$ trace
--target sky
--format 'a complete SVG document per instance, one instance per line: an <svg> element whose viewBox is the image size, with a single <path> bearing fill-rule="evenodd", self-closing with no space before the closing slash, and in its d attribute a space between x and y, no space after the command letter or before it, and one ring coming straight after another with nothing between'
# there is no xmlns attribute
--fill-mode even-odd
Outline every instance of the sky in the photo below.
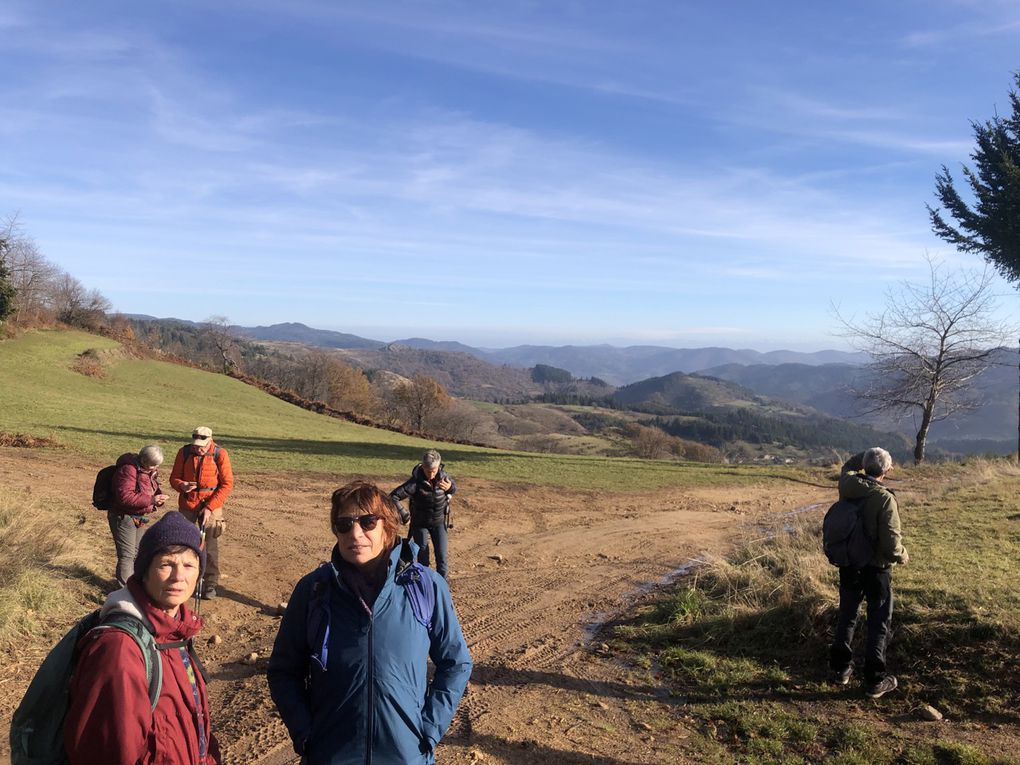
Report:
<svg viewBox="0 0 1020 765"><path fill-rule="evenodd" d="M854 319L880 310L897 283L927 279L926 253L952 268L981 269L980 257L955 253L931 233L925 204L934 204L934 177L945 164L957 179L974 146L971 124L1004 112L1020 59L1020 6L1012 0L865 0L851 3L651 0L351 1L332 0L121 2L0 2L0 219L13 215L47 258L108 298L117 311L200 321L216 315L247 327L293 321L382 340L421 337L487 346L608 343L808 350L844 347L833 308ZM1020 327L1019 294L999 279L1002 317Z"/></svg>

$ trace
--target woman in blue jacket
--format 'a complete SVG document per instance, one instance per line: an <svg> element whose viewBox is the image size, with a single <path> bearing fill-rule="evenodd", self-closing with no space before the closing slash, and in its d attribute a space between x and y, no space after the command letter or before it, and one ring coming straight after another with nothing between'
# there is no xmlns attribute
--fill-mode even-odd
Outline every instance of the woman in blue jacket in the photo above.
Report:
<svg viewBox="0 0 1020 765"><path fill-rule="evenodd" d="M282 621L269 663L268 678L271 695L303 761L309 765L401 765L434 763L434 749L449 725L467 684L472 663L446 581L416 562L413 542L399 539L397 510L387 494L368 482L356 481L336 490L332 495L330 519L336 542L329 562L299 580ZM434 678L428 683L427 658L435 665Z"/></svg>

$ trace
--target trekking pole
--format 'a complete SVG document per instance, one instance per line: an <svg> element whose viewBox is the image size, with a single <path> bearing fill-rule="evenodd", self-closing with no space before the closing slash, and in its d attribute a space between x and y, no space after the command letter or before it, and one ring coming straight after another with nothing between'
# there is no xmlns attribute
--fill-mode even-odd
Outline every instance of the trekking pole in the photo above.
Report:
<svg viewBox="0 0 1020 765"><path fill-rule="evenodd" d="M197 582L194 594L194 606L193 610L196 615L200 615L201 601L204 579L204 571L200 571L199 578ZM199 551L205 550L206 544L206 533L205 522L201 521L199 525L200 541Z"/></svg>

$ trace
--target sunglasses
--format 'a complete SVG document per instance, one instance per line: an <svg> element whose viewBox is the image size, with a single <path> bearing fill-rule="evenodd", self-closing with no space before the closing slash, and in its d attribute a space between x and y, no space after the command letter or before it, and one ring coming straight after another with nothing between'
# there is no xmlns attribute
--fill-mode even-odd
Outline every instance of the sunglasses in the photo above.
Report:
<svg viewBox="0 0 1020 765"><path fill-rule="evenodd" d="M357 517L343 516L336 518L334 522L334 526L337 533L342 534L346 534L351 532L356 521L363 531L369 531L373 530L381 519L380 515L366 514Z"/></svg>

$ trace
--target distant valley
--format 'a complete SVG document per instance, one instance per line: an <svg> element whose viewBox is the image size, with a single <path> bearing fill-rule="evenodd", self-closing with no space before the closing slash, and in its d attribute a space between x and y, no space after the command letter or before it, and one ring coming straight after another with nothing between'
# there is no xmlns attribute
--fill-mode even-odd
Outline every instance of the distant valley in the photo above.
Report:
<svg viewBox="0 0 1020 765"><path fill-rule="evenodd" d="M499 349L477 348L457 342L412 338L387 343L350 334L311 328L297 322L255 327L230 326L235 335L268 345L287 344L326 349L348 363L370 373L382 370L408 379L417 374L432 377L454 396L483 402L524 403L533 400L602 402L608 406L666 416L695 413L705 416L718 431L742 409L744 416L811 419L814 429L829 430L824 418L847 419L849 429L869 427L913 438L914 422L862 415L850 390L868 374L866 355L830 350L809 353L708 348L682 349L657 346L521 346ZM975 411L932 425L930 446L948 451L1007 453L1016 447L1017 383L1015 351L1001 350L999 364L979 377L975 390L982 403ZM536 367L562 371L569 382L554 384L538 379Z"/></svg>
<svg viewBox="0 0 1020 765"><path fill-rule="evenodd" d="M232 330L242 336L261 341L295 342L318 347L378 350L388 346L401 346L420 350L468 354L496 365L507 365L525 369L544 364L568 370L577 378L596 377L616 387L677 371L690 373L730 364L748 365L759 364L770 365L792 363L814 366L837 363L860 365L868 359L864 354L830 350L808 353L781 350L768 352L722 348L679 349L661 346L631 346L622 348L604 344L587 346L546 346L524 345L500 349L477 348L453 341L440 342L421 338L402 339L388 343L327 330L313 329L297 322L267 326L251 327L232 326Z"/></svg>

